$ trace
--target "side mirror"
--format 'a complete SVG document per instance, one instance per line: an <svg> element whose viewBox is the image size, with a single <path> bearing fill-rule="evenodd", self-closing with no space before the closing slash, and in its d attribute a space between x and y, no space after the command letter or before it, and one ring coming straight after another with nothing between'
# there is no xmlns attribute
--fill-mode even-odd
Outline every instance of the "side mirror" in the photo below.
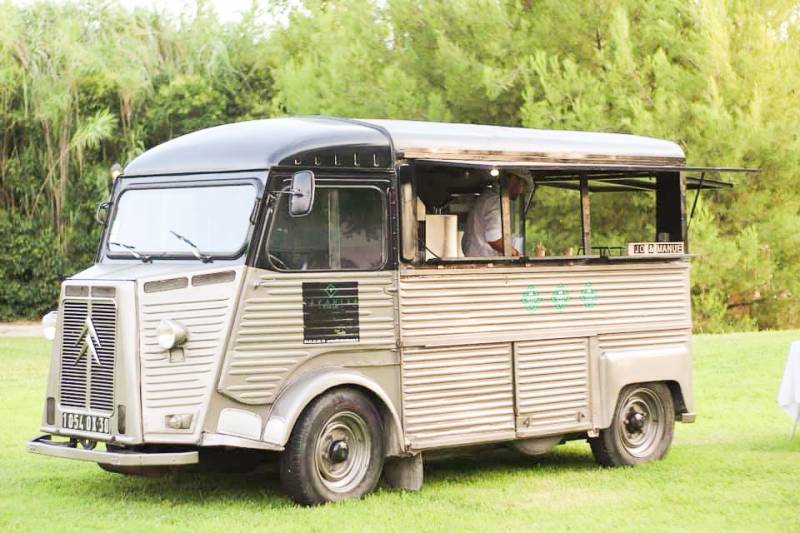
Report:
<svg viewBox="0 0 800 533"><path fill-rule="evenodd" d="M315 177L313 171L305 170L294 173L292 180L289 207L290 215L294 217L300 217L308 215L311 211L313 207L315 190Z"/></svg>
<svg viewBox="0 0 800 533"><path fill-rule="evenodd" d="M111 205L111 202L103 202L98 205L96 209L95 218L96 222L102 225L106 225L108 214L109 209ZM101 212L105 212L102 214L101 216Z"/></svg>

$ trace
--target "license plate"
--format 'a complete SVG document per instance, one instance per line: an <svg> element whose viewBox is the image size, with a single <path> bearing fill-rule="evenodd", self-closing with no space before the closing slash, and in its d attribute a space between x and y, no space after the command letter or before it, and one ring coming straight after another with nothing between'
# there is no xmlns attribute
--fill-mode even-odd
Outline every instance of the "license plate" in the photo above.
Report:
<svg viewBox="0 0 800 533"><path fill-rule="evenodd" d="M75 430L106 434L110 434L110 425L109 418L101 416L73 413L62 413L62 428L69 430Z"/></svg>

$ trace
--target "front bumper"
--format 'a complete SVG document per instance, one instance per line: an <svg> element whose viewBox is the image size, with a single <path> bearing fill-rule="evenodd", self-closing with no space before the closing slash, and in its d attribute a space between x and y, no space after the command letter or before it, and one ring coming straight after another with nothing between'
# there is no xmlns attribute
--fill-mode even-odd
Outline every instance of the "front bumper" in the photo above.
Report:
<svg viewBox="0 0 800 533"><path fill-rule="evenodd" d="M50 435L44 435L27 442L27 451L38 454L119 466L141 466L184 465L195 464L199 462L199 455L197 451L163 453L124 452L126 451L115 452L102 451L79 448L71 442L53 442Z"/></svg>

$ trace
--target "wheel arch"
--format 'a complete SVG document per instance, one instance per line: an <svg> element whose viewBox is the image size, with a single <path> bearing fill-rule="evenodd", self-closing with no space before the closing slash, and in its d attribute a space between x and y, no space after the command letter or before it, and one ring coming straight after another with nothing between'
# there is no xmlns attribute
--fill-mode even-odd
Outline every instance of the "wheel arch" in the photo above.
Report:
<svg viewBox="0 0 800 533"><path fill-rule="evenodd" d="M613 397L613 402L609 402L611 409L611 413L602 426L604 429L610 425L614 410L619 399L620 394L624 388L633 385L645 385L661 383L665 385L669 390L673 403L674 413L678 421L681 415L690 412L686 404L680 382L673 380L653 380L651 381L634 381L622 384Z"/></svg>
<svg viewBox="0 0 800 533"><path fill-rule="evenodd" d="M680 383L674 380L668 380L664 382L668 387L672 396L676 416L689 412Z"/></svg>
<svg viewBox="0 0 800 533"><path fill-rule="evenodd" d="M328 391L343 387L351 387L361 390L374 402L380 413L383 421L387 456L402 454L403 449L402 428L399 414L386 390L375 380L357 370L344 368L325 368L301 376L281 392L268 415L263 435L263 441L284 447L300 415L312 401Z"/></svg>
<svg viewBox="0 0 800 533"><path fill-rule="evenodd" d="M610 425L620 393L624 387L635 384L664 383L669 389L675 406L676 416L693 411L691 355L686 347L671 347L656 350L618 351L605 351L600 359L601 391L599 420L595 423L598 428L606 428Z"/></svg>

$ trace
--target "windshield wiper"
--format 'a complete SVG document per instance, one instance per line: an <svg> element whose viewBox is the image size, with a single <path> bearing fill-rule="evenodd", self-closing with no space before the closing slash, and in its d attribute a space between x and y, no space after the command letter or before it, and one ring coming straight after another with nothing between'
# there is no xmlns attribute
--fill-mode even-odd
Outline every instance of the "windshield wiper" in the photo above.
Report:
<svg viewBox="0 0 800 533"><path fill-rule="evenodd" d="M123 243L110 241L109 240L108 244L117 246L123 248L134 257L141 260L145 263L151 262L151 256L144 256L137 252L135 247L131 245Z"/></svg>
<svg viewBox="0 0 800 533"><path fill-rule="evenodd" d="M191 246L193 249L192 253L196 258L200 259L205 263L212 262L211 256L206 254L202 253L199 247L187 238L185 236L181 235L173 230L169 230L175 237Z"/></svg>

